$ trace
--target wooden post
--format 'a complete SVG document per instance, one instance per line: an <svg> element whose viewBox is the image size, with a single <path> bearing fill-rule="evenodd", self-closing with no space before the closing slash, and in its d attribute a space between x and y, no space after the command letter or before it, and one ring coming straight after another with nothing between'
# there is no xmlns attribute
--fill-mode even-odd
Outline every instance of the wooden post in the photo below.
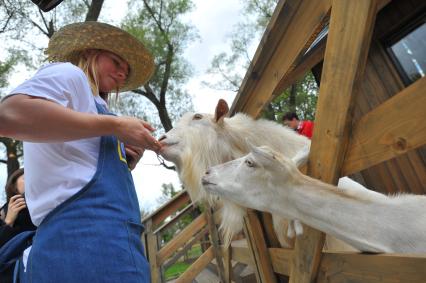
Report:
<svg viewBox="0 0 426 283"><path fill-rule="evenodd" d="M207 204L209 203L205 203L206 211L207 222L208 224L210 235L213 248L213 253L216 260L219 277L221 281L222 282L226 283L225 276L224 267L221 254L221 250L219 240L219 236L215 222L213 217L213 213L212 208Z"/></svg>
<svg viewBox="0 0 426 283"><path fill-rule="evenodd" d="M153 233L154 229L152 219L151 219L146 222L145 226L146 232L146 244L147 246L145 248L147 252L147 257L150 265L151 275L151 282L154 283L161 283L161 277L160 266L157 265L157 255L158 247L157 236Z"/></svg>
<svg viewBox="0 0 426 283"><path fill-rule="evenodd" d="M317 107L316 122L308 167L308 173L313 177L335 185L340 175L346 150L348 143L352 112L353 98L357 91L358 83L363 73L368 52L377 9L375 0L359 0L355 1L339 0L333 0L331 10L330 25L325 54L320 91ZM302 238L296 241L295 250L290 277L290 282L298 283L313 282L316 276L321 257L321 252L324 240L324 234L313 229L307 228Z"/></svg>
<svg viewBox="0 0 426 283"><path fill-rule="evenodd" d="M268 249L265 240L262 228L256 212L250 209L247 210L247 215L244 219L244 228L248 244L252 254L255 265L255 270L257 282L262 283L273 283L277 282L277 279L272 268L272 265Z"/></svg>
<svg viewBox="0 0 426 283"><path fill-rule="evenodd" d="M222 250L223 259L224 263L224 283L231 283L232 281L233 268L232 267L232 248L230 247L225 248L225 246Z"/></svg>

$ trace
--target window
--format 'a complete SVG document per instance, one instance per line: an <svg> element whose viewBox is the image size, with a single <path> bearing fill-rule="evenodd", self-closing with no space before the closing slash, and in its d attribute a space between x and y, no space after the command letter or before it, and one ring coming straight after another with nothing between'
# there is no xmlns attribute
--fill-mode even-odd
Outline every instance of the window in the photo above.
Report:
<svg viewBox="0 0 426 283"><path fill-rule="evenodd" d="M388 44L388 50L405 84L408 85L425 76L426 72L426 17L423 16L421 20L416 21L416 23L411 29L407 28L396 38Z"/></svg>

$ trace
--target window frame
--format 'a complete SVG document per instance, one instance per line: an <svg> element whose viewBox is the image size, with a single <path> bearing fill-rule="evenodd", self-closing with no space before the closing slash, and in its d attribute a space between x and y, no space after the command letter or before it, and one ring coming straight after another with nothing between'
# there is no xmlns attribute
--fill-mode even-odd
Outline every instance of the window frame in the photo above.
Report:
<svg viewBox="0 0 426 283"><path fill-rule="evenodd" d="M426 11L422 11L421 13L412 17L407 21L405 21L399 25L387 36L385 38L382 42L385 50L387 54L391 60L397 71L405 86L407 86L413 83L409 77L395 54L392 49L393 45L408 35L419 27L426 23Z"/></svg>

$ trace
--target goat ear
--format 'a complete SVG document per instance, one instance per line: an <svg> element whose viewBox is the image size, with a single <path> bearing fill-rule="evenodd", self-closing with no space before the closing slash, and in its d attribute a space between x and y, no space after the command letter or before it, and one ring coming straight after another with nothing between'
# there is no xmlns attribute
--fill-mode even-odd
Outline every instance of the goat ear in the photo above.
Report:
<svg viewBox="0 0 426 283"><path fill-rule="evenodd" d="M222 99L221 98L218 102L218 103L215 110L215 122L218 123L223 121L224 117L228 114L229 110L229 109L228 105L226 101Z"/></svg>
<svg viewBox="0 0 426 283"><path fill-rule="evenodd" d="M248 138L245 138L245 141L248 147L249 152L250 151L254 151L256 149L255 145L250 142Z"/></svg>
<svg viewBox="0 0 426 283"><path fill-rule="evenodd" d="M251 150L251 151L255 157L263 166L266 166L270 164L276 160L276 158L274 154L269 148L263 147L253 147Z"/></svg>

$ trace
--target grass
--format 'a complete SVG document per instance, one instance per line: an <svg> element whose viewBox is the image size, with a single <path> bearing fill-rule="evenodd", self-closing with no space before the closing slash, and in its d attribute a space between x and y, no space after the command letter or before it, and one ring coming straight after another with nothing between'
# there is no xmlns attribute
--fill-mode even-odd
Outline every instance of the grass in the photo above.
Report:
<svg viewBox="0 0 426 283"><path fill-rule="evenodd" d="M177 277L181 275L190 265L190 264L183 262L178 262L168 268L165 272L165 276L166 280L169 280Z"/></svg>
<svg viewBox="0 0 426 283"><path fill-rule="evenodd" d="M183 261L179 261L165 270L165 278L166 280L170 280L175 278L179 276L184 272L185 272L190 265L190 264ZM194 245L187 253L187 258L194 259L198 258L202 253L201 248L201 247L198 243L198 245Z"/></svg>

